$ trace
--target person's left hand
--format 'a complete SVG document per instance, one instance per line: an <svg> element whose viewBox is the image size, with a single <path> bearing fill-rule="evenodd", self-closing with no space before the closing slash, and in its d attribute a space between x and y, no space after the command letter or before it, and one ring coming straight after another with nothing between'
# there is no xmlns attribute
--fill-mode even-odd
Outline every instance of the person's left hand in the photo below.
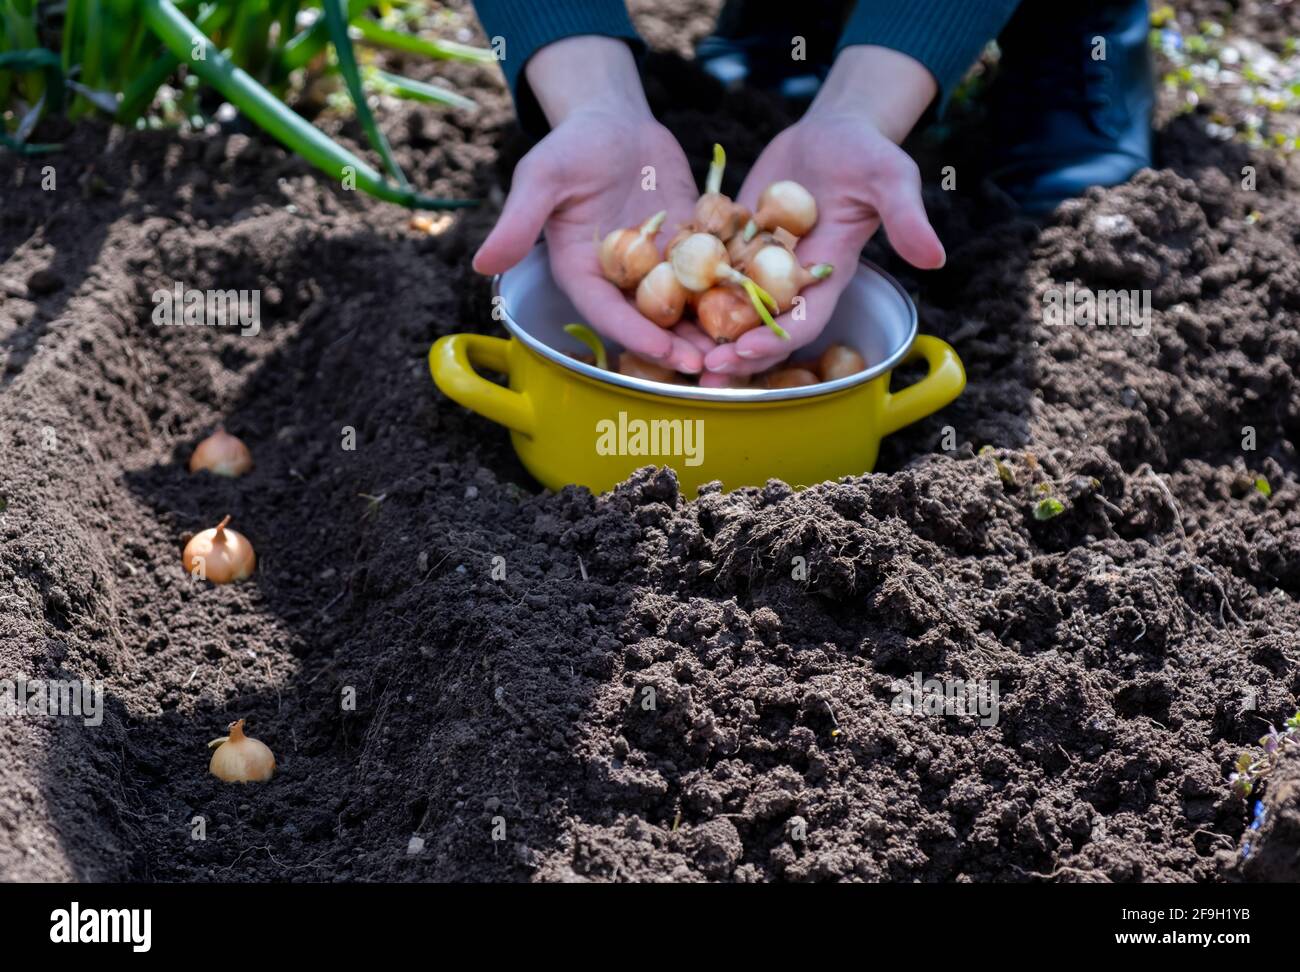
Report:
<svg viewBox="0 0 1300 972"><path fill-rule="evenodd" d="M804 303L777 319L791 337L786 341L765 326L751 330L734 343L719 345L706 354L701 385L727 385L729 376L749 375L768 369L817 338L826 325L839 298L854 275L862 248L883 223L894 249L910 263L925 270L943 266L945 251L929 222L922 202L920 173L914 161L860 113L843 114L811 111L807 117L774 138L751 169L738 199L752 210L762 190L775 181L788 178L803 184L818 202L818 223L800 242L795 253L805 267L826 261L835 267L830 278L808 286L801 294Z"/></svg>

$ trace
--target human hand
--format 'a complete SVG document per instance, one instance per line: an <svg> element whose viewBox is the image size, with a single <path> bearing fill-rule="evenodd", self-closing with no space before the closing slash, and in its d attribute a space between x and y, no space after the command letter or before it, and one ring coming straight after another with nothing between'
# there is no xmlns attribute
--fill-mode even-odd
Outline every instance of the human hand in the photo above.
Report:
<svg viewBox="0 0 1300 972"><path fill-rule="evenodd" d="M554 129L518 163L502 215L474 258L475 270L488 274L500 273L519 262L531 250L539 234L545 234L553 277L591 327L634 353L687 374L701 371L704 347L689 327L669 332L646 320L620 290L603 278L598 261L596 239L615 229L637 226L661 209L669 212L659 242L691 217L698 192L685 155L676 140L649 112L626 44L601 37L574 37L550 45L537 53L525 71ZM654 167L654 191L642 188L647 165ZM595 70L600 78L585 76Z"/></svg>
<svg viewBox="0 0 1300 972"><path fill-rule="evenodd" d="M866 47L846 50L804 118L777 136L763 152L746 178L738 200L753 210L762 191L772 182L790 178L810 190L818 205L818 223L796 248L800 264L807 266L825 262L835 266L832 276L802 291L803 303L777 320L790 335L787 341L766 327L749 331L734 343L717 346L706 354L700 384L713 387L728 384L729 377L761 373L819 336L855 272L862 248L883 223L893 248L910 263L922 269L939 268L945 261L944 250L929 222L921 198L918 166L897 145L934 96L934 82L924 67L898 52ZM877 96L864 93L874 91L903 93Z"/></svg>

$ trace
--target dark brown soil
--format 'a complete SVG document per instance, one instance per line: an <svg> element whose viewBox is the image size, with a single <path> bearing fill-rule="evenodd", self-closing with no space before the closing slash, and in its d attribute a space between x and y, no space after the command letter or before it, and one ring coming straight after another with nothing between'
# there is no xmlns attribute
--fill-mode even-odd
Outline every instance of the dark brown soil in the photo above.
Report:
<svg viewBox="0 0 1300 972"><path fill-rule="evenodd" d="M914 275L872 246L919 296L925 330L954 341L969 368L969 390L946 411L889 439L878 473L793 493L787 486L683 497L670 473L646 469L609 496L539 491L517 463L501 430L437 394L423 360L433 339L466 328L491 330L487 285L467 265L494 216L494 201L435 238L410 232L404 212L332 188L272 144L238 133L129 135L84 126L55 164L58 190L40 190L41 164L0 155L0 497L0 676L103 679L108 713L98 729L68 719L0 718L0 879L149 881L578 880L1209 881L1296 876L1300 794L1285 763L1264 793L1271 813L1243 868L1240 844L1251 811L1224 783L1236 755L1296 708L1300 597L1300 179L1276 162L1206 138L1196 115L1161 121L1159 169L1065 207L1046 228L1008 218L1005 200L973 178L926 197L951 257L942 273ZM385 112L385 124L424 188L496 200L521 147L504 92L472 68L444 70L485 104L472 122L405 105ZM648 60L652 98L702 169L714 139L727 143L736 177L788 115L765 98L713 90L673 54ZM153 326L151 292L179 281L192 288L261 288L262 335ZM1153 290L1152 329L1046 328L1037 320L1043 290L1068 283ZM184 540L229 512L262 557L253 581L223 588L192 584L179 565ZM893 684L914 674L999 682L1000 720L894 713ZM231 787L208 776L206 742L238 716L277 752L281 772L266 786ZM248 441L258 464L239 481L187 475L191 447L219 422ZM694 3L639 3L657 48L679 50L708 25ZM1044 523L1031 514L1047 488L1066 510ZM1245 163L1260 168L1258 192L1238 188Z"/></svg>

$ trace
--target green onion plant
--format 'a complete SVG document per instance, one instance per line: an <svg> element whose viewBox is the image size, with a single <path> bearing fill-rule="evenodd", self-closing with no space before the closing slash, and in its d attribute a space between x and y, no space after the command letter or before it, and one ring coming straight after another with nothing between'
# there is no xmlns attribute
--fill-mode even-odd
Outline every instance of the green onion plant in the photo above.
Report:
<svg viewBox="0 0 1300 972"><path fill-rule="evenodd" d="M0 0L0 145L25 154L55 151L62 147L30 140L41 119L63 115L72 121L93 114L105 114L121 125L136 127L159 123L159 109L202 122L198 96L203 85L213 88L251 122L334 179L385 200L416 209L446 209L474 205L474 200L430 198L413 189L368 106L367 95L378 93L472 111L473 100L442 87L380 70L359 58L357 45L387 48L424 57L484 64L495 60L491 51L411 32L405 26L419 21L422 2L377 5L354 0L91 0ZM381 160L381 170L327 136L286 104L296 78L307 72L338 74L369 145Z"/></svg>

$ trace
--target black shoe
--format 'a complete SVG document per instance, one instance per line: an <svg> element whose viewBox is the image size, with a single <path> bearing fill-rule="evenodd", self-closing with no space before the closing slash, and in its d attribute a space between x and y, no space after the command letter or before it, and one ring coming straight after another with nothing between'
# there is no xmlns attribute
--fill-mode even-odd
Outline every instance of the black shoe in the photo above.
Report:
<svg viewBox="0 0 1300 972"><path fill-rule="evenodd" d="M1105 3L1076 0L1050 4L1027 0L998 39L1004 55L990 93L995 142L991 178L1031 214L1042 214L1093 186L1118 185L1152 162L1152 118L1155 100L1154 77L1149 41L1149 18L1145 0ZM1093 59L1104 42L1104 59Z"/></svg>
<svg viewBox="0 0 1300 972"><path fill-rule="evenodd" d="M770 0L726 0L714 33L702 39L697 45L696 60L704 70L730 89L748 85L774 93L797 103L810 103L828 72L837 40L851 5L843 0L805 0L800 4ZM797 36L804 39L804 59L794 60L794 40Z"/></svg>

